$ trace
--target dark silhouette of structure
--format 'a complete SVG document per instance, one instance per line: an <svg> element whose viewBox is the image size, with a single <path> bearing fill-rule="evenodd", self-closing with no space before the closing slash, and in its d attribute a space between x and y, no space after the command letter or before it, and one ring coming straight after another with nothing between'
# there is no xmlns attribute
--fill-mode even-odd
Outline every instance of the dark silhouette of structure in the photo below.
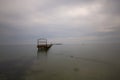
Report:
<svg viewBox="0 0 120 80"><path fill-rule="evenodd" d="M37 40L37 47L39 51L42 50L47 50L54 44L48 44L47 39L41 38Z"/></svg>

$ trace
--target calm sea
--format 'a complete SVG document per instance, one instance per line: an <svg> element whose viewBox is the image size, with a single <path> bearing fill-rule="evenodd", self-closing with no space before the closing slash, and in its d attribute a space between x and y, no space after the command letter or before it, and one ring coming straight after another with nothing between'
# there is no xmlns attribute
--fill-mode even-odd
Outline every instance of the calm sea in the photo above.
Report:
<svg viewBox="0 0 120 80"><path fill-rule="evenodd" d="M54 45L47 51L41 50L43 51L38 51L36 47L36 45L18 45L0 46L0 80L120 80L120 44L84 44L74 45L70 44L72 45Z"/></svg>

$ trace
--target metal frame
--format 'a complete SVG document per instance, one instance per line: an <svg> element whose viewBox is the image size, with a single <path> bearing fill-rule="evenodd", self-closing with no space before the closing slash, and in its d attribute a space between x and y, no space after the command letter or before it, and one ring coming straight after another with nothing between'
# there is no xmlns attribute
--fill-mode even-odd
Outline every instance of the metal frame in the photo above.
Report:
<svg viewBox="0 0 120 80"><path fill-rule="evenodd" d="M37 40L37 45L46 45L47 47L47 39L43 38L41 38Z"/></svg>

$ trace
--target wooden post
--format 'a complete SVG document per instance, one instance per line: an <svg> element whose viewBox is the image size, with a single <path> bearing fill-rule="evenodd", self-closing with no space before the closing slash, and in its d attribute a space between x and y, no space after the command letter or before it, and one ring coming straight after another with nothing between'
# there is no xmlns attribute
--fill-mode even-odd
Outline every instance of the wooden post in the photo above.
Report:
<svg viewBox="0 0 120 80"><path fill-rule="evenodd" d="M47 46L47 38L46 40L46 48Z"/></svg>

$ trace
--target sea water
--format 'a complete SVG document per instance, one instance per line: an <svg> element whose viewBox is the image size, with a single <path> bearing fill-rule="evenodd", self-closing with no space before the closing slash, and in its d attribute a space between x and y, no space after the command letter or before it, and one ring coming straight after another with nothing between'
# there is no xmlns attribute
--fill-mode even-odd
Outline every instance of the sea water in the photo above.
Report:
<svg viewBox="0 0 120 80"><path fill-rule="evenodd" d="M37 50L37 49L36 45L14 45L0 46L0 80L120 80L120 44L102 44L98 43L100 44L72 44L54 45L48 50Z"/></svg>

